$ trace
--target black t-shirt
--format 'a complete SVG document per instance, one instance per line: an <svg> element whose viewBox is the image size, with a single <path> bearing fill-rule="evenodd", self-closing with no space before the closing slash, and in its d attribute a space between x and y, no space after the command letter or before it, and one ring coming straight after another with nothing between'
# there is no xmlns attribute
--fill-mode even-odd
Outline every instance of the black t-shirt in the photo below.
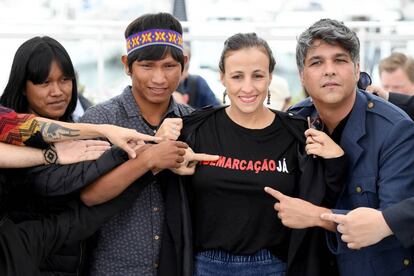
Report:
<svg viewBox="0 0 414 276"><path fill-rule="evenodd" d="M263 129L247 129L231 121L224 109L215 113L206 120L195 133L195 145L191 145L195 152L200 152L220 155L220 160L213 162L201 162L191 180L190 197L193 219L196 250L220 249L237 254L252 254L261 249L267 248L280 258L286 259L289 230L282 225L273 207L276 200L264 192L264 187L268 186L276 189L287 195L294 196L297 189L298 178L297 141L280 122L277 116L271 125Z"/></svg>

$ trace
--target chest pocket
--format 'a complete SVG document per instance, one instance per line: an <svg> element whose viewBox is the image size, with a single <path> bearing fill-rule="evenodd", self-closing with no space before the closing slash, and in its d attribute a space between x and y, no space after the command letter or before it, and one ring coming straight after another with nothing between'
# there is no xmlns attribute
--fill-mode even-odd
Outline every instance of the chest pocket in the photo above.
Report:
<svg viewBox="0 0 414 276"><path fill-rule="evenodd" d="M376 181L376 176L364 176L362 177L352 177L347 186L346 194L344 194L344 202L347 206L344 207L350 207L355 208L360 207L364 207L379 208L378 191Z"/></svg>

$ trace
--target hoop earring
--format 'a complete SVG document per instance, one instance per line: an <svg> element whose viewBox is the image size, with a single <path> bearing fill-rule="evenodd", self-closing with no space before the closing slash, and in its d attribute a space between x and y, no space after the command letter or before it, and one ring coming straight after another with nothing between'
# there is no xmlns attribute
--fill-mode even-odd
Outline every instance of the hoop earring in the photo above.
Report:
<svg viewBox="0 0 414 276"><path fill-rule="evenodd" d="M226 104L226 98L225 100L227 93L225 89L223 93L223 98L222 103L225 104Z"/></svg>
<svg viewBox="0 0 414 276"><path fill-rule="evenodd" d="M271 101L271 94L269 89L268 91L267 100L267 104L270 105Z"/></svg>

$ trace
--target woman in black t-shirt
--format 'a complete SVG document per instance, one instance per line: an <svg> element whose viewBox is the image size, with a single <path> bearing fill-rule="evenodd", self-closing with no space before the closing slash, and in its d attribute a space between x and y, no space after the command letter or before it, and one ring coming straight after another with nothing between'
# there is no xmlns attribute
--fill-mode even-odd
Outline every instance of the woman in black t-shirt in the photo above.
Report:
<svg viewBox="0 0 414 276"><path fill-rule="evenodd" d="M307 128L306 120L293 115L268 109L263 103L267 96L270 100L269 88L275 63L272 53L267 43L253 33L235 35L226 40L219 66L221 80L226 89L225 93L230 99L230 106L199 111L184 120L183 136L194 151L220 155L217 161L201 162L194 174L188 179L191 184L187 185L193 226L193 233L195 252L194 275L285 275L292 265L297 268L303 265L302 272L289 272L288 275L320 275L325 268L312 267L329 260L321 260L317 252L309 253L315 240L316 246L325 247L323 240L306 232L295 232L283 226L273 210L275 200L264 192L264 187L271 187L285 194L328 204L333 202L341 189L341 183L335 170L344 163L344 151L323 132L315 131L311 133L318 136L318 143L309 137L308 142L319 144L318 148L324 148L323 160L312 155L320 152L311 147L306 154L304 132ZM304 234L308 235L304 243Z"/></svg>

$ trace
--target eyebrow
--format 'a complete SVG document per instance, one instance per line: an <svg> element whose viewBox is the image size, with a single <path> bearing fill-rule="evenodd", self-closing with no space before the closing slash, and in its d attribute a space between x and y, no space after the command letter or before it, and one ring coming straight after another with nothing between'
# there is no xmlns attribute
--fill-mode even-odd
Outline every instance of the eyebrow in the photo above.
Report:
<svg viewBox="0 0 414 276"><path fill-rule="evenodd" d="M238 71L232 71L228 73L230 74L245 74L245 73L244 71L236 70ZM256 70L255 70L251 73L263 73L267 72L265 70L258 69Z"/></svg>
<svg viewBox="0 0 414 276"><path fill-rule="evenodd" d="M334 54L333 57L337 58L338 57L349 57L349 55L345 53L336 53L338 54ZM309 60L316 59L324 59L324 57L320 55L315 55L317 56L313 56L309 58Z"/></svg>
<svg viewBox="0 0 414 276"><path fill-rule="evenodd" d="M333 55L334 58L339 58L343 57L346 58L350 58L350 56L348 54L344 53L338 53ZM309 58L308 57L308 61L319 60L324 59L326 58L320 55L315 55L317 56L313 56Z"/></svg>
<svg viewBox="0 0 414 276"><path fill-rule="evenodd" d="M239 70L237 71L230 71L229 74L244 74L244 72Z"/></svg>

